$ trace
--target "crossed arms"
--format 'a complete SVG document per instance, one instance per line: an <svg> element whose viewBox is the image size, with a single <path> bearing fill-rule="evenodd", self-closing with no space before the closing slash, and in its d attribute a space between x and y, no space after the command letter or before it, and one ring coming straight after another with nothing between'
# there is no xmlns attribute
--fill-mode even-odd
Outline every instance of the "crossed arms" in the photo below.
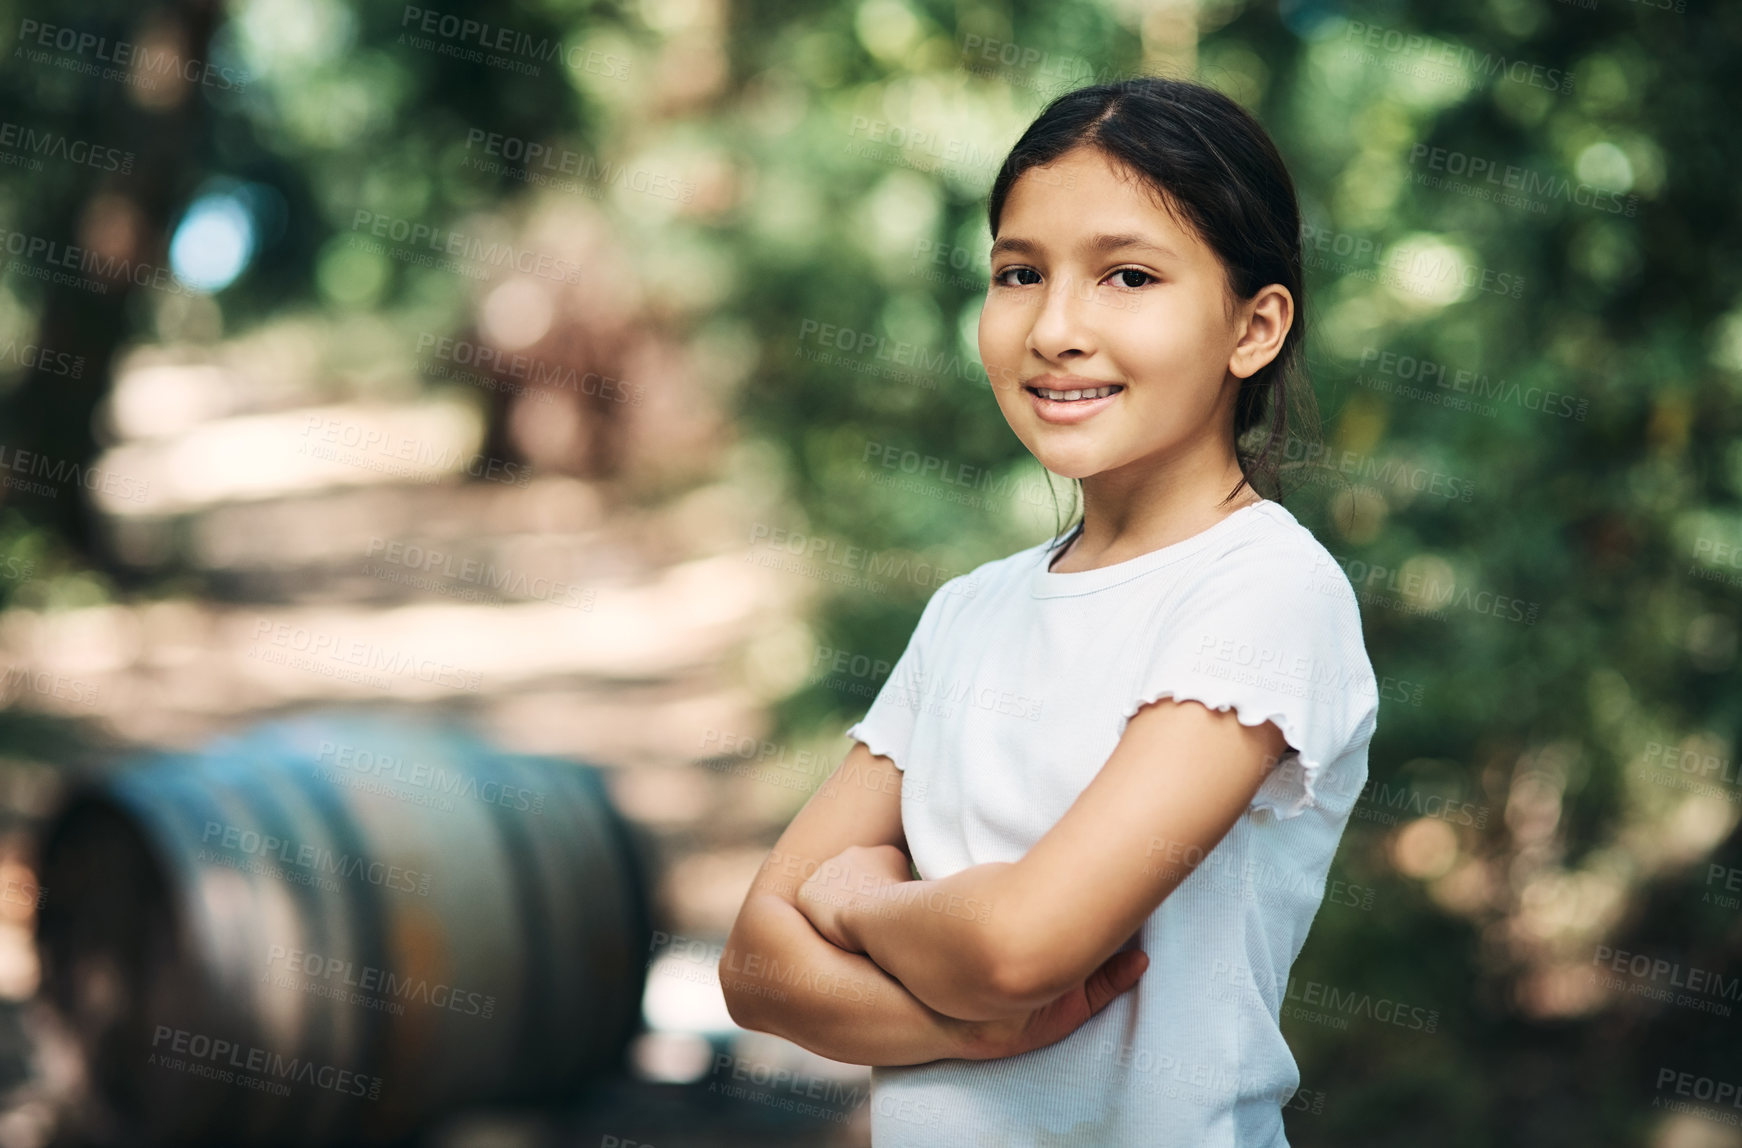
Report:
<svg viewBox="0 0 1742 1148"><path fill-rule="evenodd" d="M1061 1039L1140 976L1144 959L1114 954L1191 871L1188 863L1206 857L1244 811L1287 745L1273 722L1244 727L1233 713L1164 698L1137 711L1108 760L1059 821L1019 861L978 864L936 881L912 880L900 818L899 775L893 763L856 742L843 763L794 817L753 882L726 943L719 969L728 1009L736 1024L785 1037L818 1054L847 1063L887 1065L1008 1056Z"/></svg>

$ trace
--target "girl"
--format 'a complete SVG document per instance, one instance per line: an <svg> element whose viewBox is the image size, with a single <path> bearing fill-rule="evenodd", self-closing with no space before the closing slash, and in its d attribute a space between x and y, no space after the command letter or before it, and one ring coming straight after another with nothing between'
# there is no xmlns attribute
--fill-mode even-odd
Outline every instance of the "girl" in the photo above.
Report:
<svg viewBox="0 0 1742 1148"><path fill-rule="evenodd" d="M1275 500L1292 390L1309 413L1311 393L1300 374L1300 218L1291 180L1267 133L1233 101L1199 85L1147 78L1080 89L1054 100L1019 140L990 192L991 282L979 325L979 345L1003 418L1045 468L1082 481L1083 516L1070 533L983 565L939 588L868 714L846 732L859 743L786 829L746 897L719 966L732 1017L838 1060L872 1065L871 1123L874 1148L1286 1147L1281 1111L1300 1083L1278 1024L1285 985L1324 894L1327 871L1365 777L1379 699L1351 586L1332 556Z"/></svg>

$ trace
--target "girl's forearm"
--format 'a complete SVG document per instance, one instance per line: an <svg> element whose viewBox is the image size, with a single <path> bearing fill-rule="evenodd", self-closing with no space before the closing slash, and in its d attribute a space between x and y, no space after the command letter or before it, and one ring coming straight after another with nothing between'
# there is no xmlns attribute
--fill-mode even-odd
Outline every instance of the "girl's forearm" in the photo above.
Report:
<svg viewBox="0 0 1742 1148"><path fill-rule="evenodd" d="M733 1019L742 1026L778 1035L828 1059L863 1065L908 1065L948 1058L979 1059L976 1025L930 1009L866 955L845 952L821 936L795 906L775 894L753 894L733 931L719 965L719 975Z"/></svg>
<svg viewBox="0 0 1742 1148"><path fill-rule="evenodd" d="M997 1020L1020 1015L1047 1002L1012 995L1013 947L1022 930L1012 878L1015 862L977 864L942 879L904 882L853 896L842 908L841 925L852 943L926 1006L950 1016L973 1020Z"/></svg>

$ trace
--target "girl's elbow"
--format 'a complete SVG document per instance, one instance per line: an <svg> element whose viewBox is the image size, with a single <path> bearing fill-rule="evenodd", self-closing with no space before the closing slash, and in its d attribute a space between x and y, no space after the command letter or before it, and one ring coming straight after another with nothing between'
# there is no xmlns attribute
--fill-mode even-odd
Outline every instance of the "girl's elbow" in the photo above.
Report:
<svg viewBox="0 0 1742 1148"><path fill-rule="evenodd" d="M1008 1013L1045 1004L1063 992L1064 988L1053 989L1058 978L1052 946L1043 943L1031 943L1019 936L997 938L990 937L983 953L979 983L985 986L993 1006Z"/></svg>
<svg viewBox="0 0 1742 1148"><path fill-rule="evenodd" d="M769 1031L769 994L762 990L759 974L764 972L765 958L757 953L758 946L754 905L747 901L729 933L714 970L730 1019L740 1027L757 1031Z"/></svg>
<svg viewBox="0 0 1742 1148"><path fill-rule="evenodd" d="M768 1031L767 1022L751 1009L750 1004L754 999L734 991L733 987L723 978L721 982L728 1016L737 1027L752 1031Z"/></svg>
<svg viewBox="0 0 1742 1148"><path fill-rule="evenodd" d="M743 963L729 946L716 967L716 975L721 988L727 1012L732 1022L742 1028L754 1031L773 1032L772 1023L767 1011L769 1004L767 997L758 991L753 979L742 974Z"/></svg>
<svg viewBox="0 0 1742 1148"><path fill-rule="evenodd" d="M1042 961L1008 959L991 970L985 982L996 1007L1008 1014L1040 1007L1063 993L1065 987L1056 987L1057 977Z"/></svg>
<svg viewBox="0 0 1742 1148"><path fill-rule="evenodd" d="M967 945L957 944L944 958L921 969L909 970L902 984L919 1002L939 1014L963 1021L993 1021L1006 1019L1021 1012L1010 989L1022 987L1016 966L1004 958L1003 951L989 938L980 938Z"/></svg>
<svg viewBox="0 0 1742 1148"><path fill-rule="evenodd" d="M734 952L729 944L725 949L715 967L715 975L722 992L722 996L728 1013L733 1022L742 1027L751 1027L748 1023L748 1010L746 1006L746 995L741 993L731 971L734 964Z"/></svg>

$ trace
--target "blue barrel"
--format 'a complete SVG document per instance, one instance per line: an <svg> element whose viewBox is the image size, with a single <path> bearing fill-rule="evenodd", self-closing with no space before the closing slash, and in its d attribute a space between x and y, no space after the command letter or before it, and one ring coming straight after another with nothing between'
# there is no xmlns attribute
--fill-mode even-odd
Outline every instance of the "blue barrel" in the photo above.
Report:
<svg viewBox="0 0 1742 1148"><path fill-rule="evenodd" d="M41 839L39 941L44 991L81 1046L101 1108L91 1126L137 1144L307 1145L395 1140L464 1105L561 1103L594 1077L618 1070L637 1030L651 927L645 843L614 810L595 765L502 752L450 723L331 711L263 724L189 754L156 754L75 793Z"/></svg>

